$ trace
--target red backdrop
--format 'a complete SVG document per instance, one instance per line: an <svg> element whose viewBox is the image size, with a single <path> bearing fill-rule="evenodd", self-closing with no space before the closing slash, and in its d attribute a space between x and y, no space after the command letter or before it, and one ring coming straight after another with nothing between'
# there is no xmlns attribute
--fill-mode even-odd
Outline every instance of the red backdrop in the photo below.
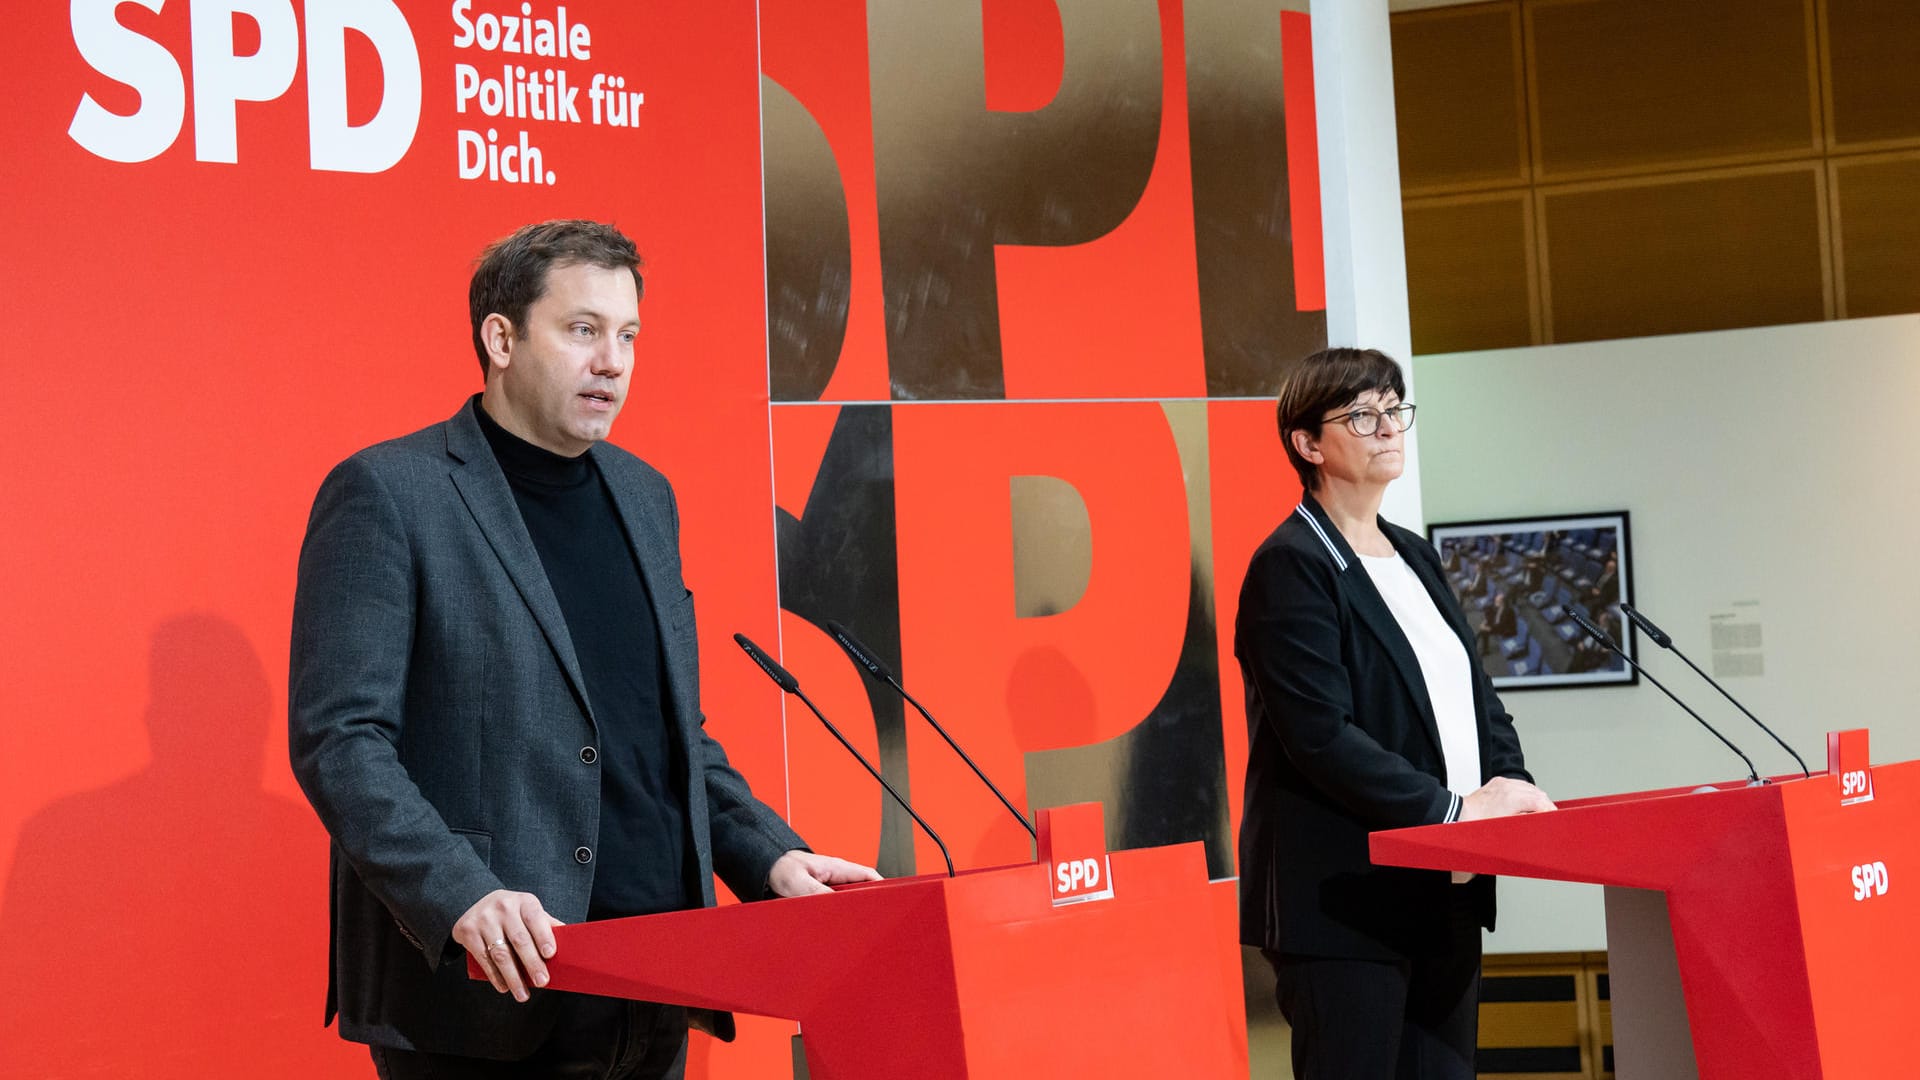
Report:
<svg viewBox="0 0 1920 1080"><path fill-rule="evenodd" d="M485 242L528 220L567 215L615 220L639 241L650 265L635 395L614 437L664 469L681 492L688 579L699 597L709 724L770 804L787 809L813 844L909 873L930 857L804 715L794 717L726 639L737 629L768 643L924 807L968 866L1026 858L1025 838L942 749L868 688L817 627L839 617L869 639L1017 797L1030 789L1103 798L1115 843L1206 842L1214 873L1229 874L1245 737L1230 643L1234 595L1248 554L1297 494L1270 428L1280 361L1320 342L1317 238L1295 252L1290 218L1316 215L1298 83L1305 36L1276 3L1192 13L1173 0L627 2L573 0L565 19L588 30L587 56L537 56L482 47L519 2L76 1L12 14L13 61L0 70L12 120L0 246L14 291L12 360L0 373L6 475L0 697L0 1075L370 1076L364 1053L321 1028L327 843L285 767L285 673L294 561L312 494L328 467L360 446L444 419L479 385L463 306L469 262ZM1044 616L1014 610L1012 477L1063 480L1081 499L1092 543L1079 602ZM695 1045L691 1076L787 1076L789 1023L748 1019L735 1046ZM462 90L511 66L576 93L571 117L489 116ZM523 146L540 155L537 183L465 177L476 145ZM593 122L594 76L645 96L634 126ZM343 84L347 132L325 116Z"/></svg>

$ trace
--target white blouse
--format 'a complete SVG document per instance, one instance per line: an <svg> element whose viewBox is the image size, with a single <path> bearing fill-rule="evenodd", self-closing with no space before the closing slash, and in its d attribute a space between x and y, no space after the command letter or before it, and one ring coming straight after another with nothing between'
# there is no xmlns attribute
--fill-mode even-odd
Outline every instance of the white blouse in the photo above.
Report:
<svg viewBox="0 0 1920 1080"><path fill-rule="evenodd" d="M1414 571L1398 553L1387 557L1361 555L1361 561L1413 649L1424 680L1439 732L1448 789L1463 798L1480 787L1482 771L1473 696L1471 657Z"/></svg>

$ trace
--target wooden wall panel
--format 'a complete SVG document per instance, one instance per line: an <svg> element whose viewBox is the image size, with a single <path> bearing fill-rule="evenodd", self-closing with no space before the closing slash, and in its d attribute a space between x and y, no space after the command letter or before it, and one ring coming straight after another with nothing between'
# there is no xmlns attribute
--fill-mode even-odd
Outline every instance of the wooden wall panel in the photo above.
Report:
<svg viewBox="0 0 1920 1080"><path fill-rule="evenodd" d="M1587 1080L1595 1075L1590 1029L1589 976L1594 969L1580 953L1488 955L1483 962L1476 1069L1478 1076L1503 1080ZM1604 955L1598 965L1604 970Z"/></svg>
<svg viewBox="0 0 1920 1080"><path fill-rule="evenodd" d="M1586 983L1588 1056L1594 1080L1614 1080L1614 1053L1610 993L1610 977L1606 952L1586 953Z"/></svg>
<svg viewBox="0 0 1920 1080"><path fill-rule="evenodd" d="M1814 0L1537 0L1525 7L1537 170L1541 179L1564 179L1669 166L1689 167L1808 154L1819 150Z"/></svg>
<svg viewBox="0 0 1920 1080"><path fill-rule="evenodd" d="M1545 236L1549 340L1564 342L1812 321L1830 317L1823 172L1810 163L1668 177L1587 184L1541 192L1540 219Z"/></svg>
<svg viewBox="0 0 1920 1080"><path fill-rule="evenodd" d="M1531 200L1524 190L1497 194L1407 201L1403 212L1413 345L1416 355L1526 345L1539 339L1538 300L1532 270L1533 233Z"/></svg>
<svg viewBox="0 0 1920 1080"><path fill-rule="evenodd" d="M1392 44L1402 186L1409 194L1526 183L1529 177L1519 5L1513 2L1482 4L1409 13L1393 20Z"/></svg>
<svg viewBox="0 0 1920 1080"><path fill-rule="evenodd" d="M1843 317L1863 317L1920 311L1920 151L1901 154L1838 159L1832 165L1843 308L1840 313Z"/></svg>
<svg viewBox="0 0 1920 1080"><path fill-rule="evenodd" d="M1920 311L1920 0L1505 0L1394 15L1393 40L1411 309L1415 352L1448 351Z"/></svg>
<svg viewBox="0 0 1920 1080"><path fill-rule="evenodd" d="M1840 148L1920 142L1920 10L1914 0L1824 0L1823 33L1827 43L1829 88L1828 121L1830 146Z"/></svg>

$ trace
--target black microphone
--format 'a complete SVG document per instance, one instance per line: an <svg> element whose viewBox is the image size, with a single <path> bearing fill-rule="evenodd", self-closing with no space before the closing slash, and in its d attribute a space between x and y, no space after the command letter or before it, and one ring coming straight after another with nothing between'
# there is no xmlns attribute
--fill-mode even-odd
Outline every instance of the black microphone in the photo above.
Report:
<svg viewBox="0 0 1920 1080"><path fill-rule="evenodd" d="M884 662L858 641L844 625L834 620L827 620L826 627L830 634L850 657L874 676L888 685L915 709L1012 814L1037 842L1037 833L1034 827L961 747L957 742L905 688Z"/></svg>
<svg viewBox="0 0 1920 1080"><path fill-rule="evenodd" d="M785 693L798 695L800 691L797 679L782 666L743 634L735 633L734 640L746 653Z"/></svg>
<svg viewBox="0 0 1920 1080"><path fill-rule="evenodd" d="M1569 604L1566 609L1567 614L1592 638L1619 656L1637 672L1644 676L1671 700L1742 759L1747 765L1750 775L1749 787L1763 783L1750 759L1734 744L1636 662L1608 635Z"/></svg>
<svg viewBox="0 0 1920 1080"><path fill-rule="evenodd" d="M1733 696L1726 689L1692 661L1672 643L1671 637L1656 626L1646 617L1629 604L1623 602L1619 605L1623 613L1659 647L1674 652L1690 667L1794 758L1803 770L1803 777L1810 777L1810 771L1801 757L1796 751Z"/></svg>
<svg viewBox="0 0 1920 1080"><path fill-rule="evenodd" d="M801 690L795 677L763 650L743 634L737 632L732 638L760 668L785 692L799 698L841 744L885 789L931 839L941 851L951 878L956 873L946 845L900 793L889 783L878 769L866 759Z"/></svg>

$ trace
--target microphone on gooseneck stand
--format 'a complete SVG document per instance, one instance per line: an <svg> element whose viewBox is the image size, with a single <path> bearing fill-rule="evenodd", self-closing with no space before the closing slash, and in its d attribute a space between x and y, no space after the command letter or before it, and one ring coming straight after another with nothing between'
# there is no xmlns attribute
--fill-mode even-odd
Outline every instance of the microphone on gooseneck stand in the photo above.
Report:
<svg viewBox="0 0 1920 1080"><path fill-rule="evenodd" d="M1000 801L1030 835L1037 837L1036 829L959 745L956 741L905 688L884 662L852 636L845 626L835 620L829 620L825 627L838 644L854 661L894 690L922 716Z"/></svg>
<svg viewBox="0 0 1920 1080"><path fill-rule="evenodd" d="M1803 770L1803 777L1810 777L1810 771L1801 756L1786 742L1734 697L1725 688L1699 667L1673 644L1670 636L1661 630L1630 604L1622 602L1619 606L1632 622L1638 627L1659 647L1674 652L1690 667L1794 758Z"/></svg>
<svg viewBox="0 0 1920 1080"><path fill-rule="evenodd" d="M786 693L798 697L840 743L885 789L931 839L941 851L951 878L955 873L952 861L946 845L909 803L885 778L877 768L867 760L801 690L795 677L743 634L735 633L733 639L773 682Z"/></svg>
<svg viewBox="0 0 1920 1080"><path fill-rule="evenodd" d="M1677 696L1631 658L1613 639L1570 605L1566 610L1568 614L1589 636L1620 657L1637 672L1644 676L1671 700L1742 759L1748 767L1750 776L1749 787L1764 783L1748 756Z"/></svg>

